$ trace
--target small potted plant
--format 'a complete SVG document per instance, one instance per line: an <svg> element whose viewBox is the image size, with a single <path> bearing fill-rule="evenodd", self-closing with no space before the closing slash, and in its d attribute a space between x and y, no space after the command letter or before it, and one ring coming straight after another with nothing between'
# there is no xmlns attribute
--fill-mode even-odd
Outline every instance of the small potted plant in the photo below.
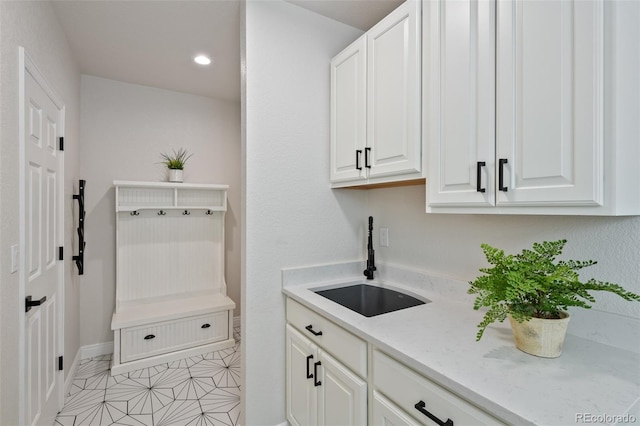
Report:
<svg viewBox="0 0 640 426"><path fill-rule="evenodd" d="M162 163L168 167L169 171L169 175L168 180L171 182L183 182L183 172L185 164L192 154L188 154L187 149L181 148L176 151L175 148L172 153L160 153L163 160Z"/></svg>
<svg viewBox="0 0 640 426"><path fill-rule="evenodd" d="M543 357L553 358L560 356L569 319L567 308L571 306L590 308L595 299L588 291L607 291L618 295L627 301L640 301L640 296L628 291L616 284L589 279L586 283L580 281L577 271L583 268L594 265L596 261L554 260L561 254L567 240L560 240L551 242L533 243L533 250L526 249L515 255L506 255L503 251L485 244L481 245L487 260L493 267L479 269L485 274L470 282L469 294L477 294L473 308L489 307L479 325L476 341L480 340L487 326L496 321L504 321L508 315L513 330L516 347L524 352Z"/></svg>

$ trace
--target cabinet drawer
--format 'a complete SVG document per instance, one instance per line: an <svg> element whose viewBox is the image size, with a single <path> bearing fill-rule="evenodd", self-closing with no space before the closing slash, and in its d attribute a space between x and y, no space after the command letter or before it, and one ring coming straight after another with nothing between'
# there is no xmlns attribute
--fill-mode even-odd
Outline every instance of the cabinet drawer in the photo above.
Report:
<svg viewBox="0 0 640 426"><path fill-rule="evenodd" d="M128 328L121 329L121 362L126 362L213 342L228 339L228 311L218 312L219 313L208 314Z"/></svg>
<svg viewBox="0 0 640 426"><path fill-rule="evenodd" d="M287 299L287 321L295 327L313 342L317 344L344 364L361 377L366 377L367 371L367 343L328 320L291 299Z"/></svg>
<svg viewBox="0 0 640 426"><path fill-rule="evenodd" d="M373 360L373 386L386 396L401 408L422 423L430 425L435 423L416 407L417 403L423 404L422 411L427 411L445 423L449 418L455 426L470 425L470 426L503 424L501 422L467 402L386 355L374 349Z"/></svg>

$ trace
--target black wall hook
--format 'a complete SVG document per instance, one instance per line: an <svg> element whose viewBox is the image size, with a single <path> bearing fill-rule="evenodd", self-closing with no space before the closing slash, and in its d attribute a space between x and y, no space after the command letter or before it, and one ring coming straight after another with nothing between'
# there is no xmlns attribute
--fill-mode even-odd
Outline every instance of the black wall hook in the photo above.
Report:
<svg viewBox="0 0 640 426"><path fill-rule="evenodd" d="M206 215L213 215L213 211L209 210L207 210L206 213Z"/></svg>
<svg viewBox="0 0 640 426"><path fill-rule="evenodd" d="M159 210L157 214L161 216L167 215L165 214L167 213L163 210Z"/></svg>
<svg viewBox="0 0 640 426"><path fill-rule="evenodd" d="M84 209L84 199L85 195L84 193L86 181L84 180L79 180L79 193L73 195L73 199L78 200L79 221L77 230L78 238L78 255L74 255L71 260L75 261L80 276L84 274L84 252L86 244L84 238L84 225L86 213Z"/></svg>
<svg viewBox="0 0 640 426"><path fill-rule="evenodd" d="M132 216L139 216L140 212L139 214L139 211L135 210L133 211L131 211L130 214Z"/></svg>
<svg viewBox="0 0 640 426"><path fill-rule="evenodd" d="M190 215L191 213L187 210L183 210L185 211L181 214L186 215Z"/></svg>

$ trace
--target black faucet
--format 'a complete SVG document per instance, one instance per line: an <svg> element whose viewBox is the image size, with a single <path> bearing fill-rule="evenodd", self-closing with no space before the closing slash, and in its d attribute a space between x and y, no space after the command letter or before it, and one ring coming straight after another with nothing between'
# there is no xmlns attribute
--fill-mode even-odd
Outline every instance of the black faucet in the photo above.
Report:
<svg viewBox="0 0 640 426"><path fill-rule="evenodd" d="M367 250L368 256L366 269L364 270L364 274L368 280L374 280L374 271L377 269L375 265L374 257L373 240L372 236L373 226L373 218L371 215L369 218L368 233L368 241Z"/></svg>

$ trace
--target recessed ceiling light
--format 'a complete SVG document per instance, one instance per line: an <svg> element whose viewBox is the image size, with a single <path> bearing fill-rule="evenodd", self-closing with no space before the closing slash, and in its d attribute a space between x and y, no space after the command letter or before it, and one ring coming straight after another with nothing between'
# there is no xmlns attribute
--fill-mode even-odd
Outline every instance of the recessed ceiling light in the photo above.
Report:
<svg viewBox="0 0 640 426"><path fill-rule="evenodd" d="M194 60L197 64L204 65L208 65L211 63L211 59L204 55L199 55L195 57L194 56Z"/></svg>

